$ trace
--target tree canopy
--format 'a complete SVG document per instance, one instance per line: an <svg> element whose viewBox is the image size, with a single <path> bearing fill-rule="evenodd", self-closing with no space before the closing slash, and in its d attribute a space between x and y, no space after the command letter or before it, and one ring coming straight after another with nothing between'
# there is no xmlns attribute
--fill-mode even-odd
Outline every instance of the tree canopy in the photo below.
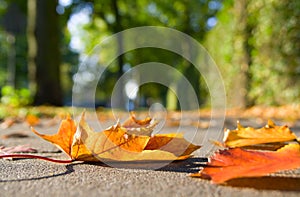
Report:
<svg viewBox="0 0 300 197"><path fill-rule="evenodd" d="M130 28L144 26L160 26L172 28L191 36L206 47L218 66L222 74L226 88L228 106L235 107L243 107L255 105L280 105L292 103L299 103L299 75L300 57L299 53L300 3L296 1L283 1L277 0L267 1L243 0L239 1L203 0L162 0L141 0L136 2L127 0L98 1L90 0L61 0L57 1L49 0L41 2L36 0L20 1L0 0L0 44L0 86L4 87L8 85L16 89L25 88L29 89L34 100L33 104L41 104L66 105L71 104L74 80L81 79L77 72L78 66L84 62L96 45L109 36ZM211 97L205 80L192 64L179 55L166 50L150 48L144 48L131 51L118 57L105 71L98 83L98 87L95 96L97 105L110 106L109 100L116 83L125 72L137 65L147 62L160 62L171 66L182 73L192 85L201 106L209 106ZM179 107L173 94L168 87L153 83L140 86L136 104L147 107L156 100L174 110ZM125 86L121 86L119 92L120 105L124 105L123 92ZM117 44L122 51L122 37Z"/></svg>

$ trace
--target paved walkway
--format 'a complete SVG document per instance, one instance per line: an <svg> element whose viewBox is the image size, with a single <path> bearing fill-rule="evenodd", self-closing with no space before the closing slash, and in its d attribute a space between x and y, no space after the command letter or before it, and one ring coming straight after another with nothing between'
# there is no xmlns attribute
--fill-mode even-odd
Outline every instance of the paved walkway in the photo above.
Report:
<svg viewBox="0 0 300 197"><path fill-rule="evenodd" d="M259 178L253 178L232 180L226 185L215 185L206 180L192 178L188 177L188 173L197 172L202 163L206 160L201 154L201 150L195 153L195 157L184 161L172 163L158 170L153 170L139 169L141 166L132 165L127 168L114 168L101 164L74 163L69 165L63 164L58 164L37 160L30 159L0 160L0 196L20 196L24 197L29 196L85 196L153 196L157 197L162 196L240 196L299 196L300 188L300 169L292 171L277 173L271 176ZM63 158L63 154L54 146L32 134L28 126L21 123L14 125L8 129L1 130L0 136L17 132L30 136L25 138L14 138L0 139L0 145L9 146L28 144L32 147L37 149L39 155ZM51 126L35 128L40 132L47 133L55 133L58 126L57 124ZM225 121L225 126L234 130L236 119L232 118ZM256 119L251 120L241 120L247 125L258 126ZM298 122L291 127L300 137L300 122ZM192 126L185 126L186 131L193 130ZM45 125L48 120L43 120ZM200 134L197 139L200 139L202 135Z"/></svg>

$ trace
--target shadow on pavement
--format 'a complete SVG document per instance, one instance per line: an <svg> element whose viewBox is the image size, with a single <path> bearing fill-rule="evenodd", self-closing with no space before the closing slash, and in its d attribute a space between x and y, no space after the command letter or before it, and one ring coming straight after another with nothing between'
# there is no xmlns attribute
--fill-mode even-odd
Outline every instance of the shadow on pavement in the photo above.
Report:
<svg viewBox="0 0 300 197"><path fill-rule="evenodd" d="M207 162L207 158L189 158L189 159L182 161L176 161L172 162L167 165L163 166L162 168L156 169L154 170L162 171L168 171L186 173L194 173L199 171L199 167L204 166L203 162ZM30 181L39 180L57 177L66 175L74 172L76 171L72 168L76 165L94 165L104 167L112 167L102 162L86 162L82 163L75 163L69 164L65 166L66 170L65 172L55 174L36 177L27 178L13 179L4 180L0 180L0 182L13 182ZM133 169L140 169L153 170L148 167L153 167L153 163L157 162L159 165L159 161L146 161L144 162L128 162L124 163L124 162L120 163L120 166L122 166L122 168Z"/></svg>
<svg viewBox="0 0 300 197"><path fill-rule="evenodd" d="M285 177L266 176L262 177L240 178L230 180L225 183L224 186L228 186L240 188L252 188L262 190L272 190L295 191L300 191L300 177ZM191 158L181 161L174 161L158 169L154 169L157 171L166 171L184 173L194 173L198 172L200 167L205 167L206 161L207 163L207 158ZM104 163L98 162L85 162L83 163L75 163L69 164L65 166L66 170L64 172L55 174L29 178L14 179L4 180L0 180L0 182L13 182L30 181L39 180L57 177L67 175L76 171L72 168L76 165L92 165L104 167L111 167ZM147 162L130 162L122 165L129 169L140 169L153 170L149 169L149 165L152 166L154 161L149 161Z"/></svg>
<svg viewBox="0 0 300 197"><path fill-rule="evenodd" d="M263 190L275 190L296 191L300 191L300 178L294 177L273 177L265 176L263 177L243 178L232 179L232 180L227 181L227 186L237 187L241 187L245 188L245 187Z"/></svg>
<svg viewBox="0 0 300 197"><path fill-rule="evenodd" d="M175 161L157 170L162 171L168 171L186 173L195 173L199 171L199 167L204 167L206 163L209 160L206 158L189 158L189 159L181 161Z"/></svg>
<svg viewBox="0 0 300 197"><path fill-rule="evenodd" d="M209 159L205 158L187 158L189 159L178 161L169 161L171 162L163 161L157 161L153 160L149 161L142 161L120 162L114 162L110 161L108 164L100 162L84 162L84 164L97 165L104 167L120 168L127 169L137 169L150 170L163 171L167 171L185 173L194 173L199 171L199 167L203 167L207 161Z"/></svg>
<svg viewBox="0 0 300 197"><path fill-rule="evenodd" d="M57 177L69 174L73 172L74 172L73 166L79 164L69 164L65 166L66 170L66 171L61 173L50 175L43 176L30 178L13 179L7 180L0 180L0 182L13 182L30 181L39 180L51 178Z"/></svg>
<svg viewBox="0 0 300 197"><path fill-rule="evenodd" d="M107 163L97 162L85 162L82 164L99 165L97 166L108 167L126 169L138 169L149 170L164 171L168 171L184 173L194 173L199 171L199 167L203 167L208 160L207 158L187 158L189 159L178 161L158 161L154 160L148 161L141 161L119 162L115 162L111 161Z"/></svg>

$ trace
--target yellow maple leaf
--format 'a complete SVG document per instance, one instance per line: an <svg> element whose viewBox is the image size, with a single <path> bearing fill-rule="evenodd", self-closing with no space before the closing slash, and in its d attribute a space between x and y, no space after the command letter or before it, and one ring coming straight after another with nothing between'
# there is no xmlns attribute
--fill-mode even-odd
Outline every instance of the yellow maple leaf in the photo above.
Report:
<svg viewBox="0 0 300 197"><path fill-rule="evenodd" d="M196 145L195 145L185 140L182 133L171 133L169 134L157 134L152 137L151 138L145 148L147 150L161 150L169 152L171 152L175 155L179 156L188 155L201 147Z"/></svg>
<svg viewBox="0 0 300 197"><path fill-rule="evenodd" d="M53 135L46 135L38 133L37 131L32 128L32 130L35 134L48 141L56 145L61 149L67 154L70 155L71 151L71 147L73 139L73 137L76 131L76 126L75 121L70 118L70 116L69 115L66 119L62 120L60 127L57 133Z"/></svg>
<svg viewBox="0 0 300 197"><path fill-rule="evenodd" d="M135 154L143 151L150 137L146 136L138 136L130 135L126 134L126 129L123 128L118 124L107 129L102 132L95 132L88 126L83 117L81 119L73 140L71 156L73 160L94 161L104 159L116 160L121 161L130 160L131 156Z"/></svg>
<svg viewBox="0 0 300 197"><path fill-rule="evenodd" d="M40 134L32 128L34 133L46 140L55 144L71 157L72 160L85 161L105 161L109 160L118 161L166 160L181 160L190 157L192 152L200 148L200 146L193 145L184 139L182 134L160 134L152 136L148 135L149 130L153 130L153 126L157 124L147 117L145 120L136 120L132 113L130 119L126 121L124 125L117 124L108 128L101 132L95 132L89 126L84 119L84 114L83 114L76 129L75 122L69 117L65 120L63 120L60 128L57 134L51 136ZM147 135L141 135L145 133L139 131L146 131ZM137 136L135 132L139 132Z"/></svg>
<svg viewBox="0 0 300 197"><path fill-rule="evenodd" d="M230 147L237 147L248 146L267 143L285 142L297 139L297 137L286 125L282 126L278 126L274 124L275 123L270 120L269 120L267 125L259 129L255 129L251 127L246 127L246 128L239 124L239 122L236 130L225 130L224 139L223 139L225 146Z"/></svg>

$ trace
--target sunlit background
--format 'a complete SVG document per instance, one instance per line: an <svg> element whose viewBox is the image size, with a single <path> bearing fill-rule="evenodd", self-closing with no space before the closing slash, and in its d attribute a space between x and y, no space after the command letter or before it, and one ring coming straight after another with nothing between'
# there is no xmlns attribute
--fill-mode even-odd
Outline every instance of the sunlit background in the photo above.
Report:
<svg viewBox="0 0 300 197"><path fill-rule="evenodd" d="M93 64L93 60L90 55L94 47L109 36L130 28L148 25L170 27L187 34L195 39L207 49L217 64L223 77L227 95L227 106L244 108L256 105L277 105L298 104L300 96L300 36L300 2L275 0L269 1L243 0L239 1L205 0L177 0L173 1L145 0L136 1L124 0L104 0L100 1L86 0L61 0L57 1L49 0L41 1L35 0L19 1L0 0L0 73L1 103L5 105L17 106L32 105L72 105L72 91L76 91L73 86L74 82L85 84L96 79L94 74L89 72L77 73L78 67L84 62ZM137 65L147 62L160 62L171 66L182 73L193 86L196 93L201 107L210 107L210 95L206 83L200 73L196 71L194 66L180 56L169 51L158 49L145 48L126 53L118 58L104 71L104 75L100 78L95 95L96 107L111 107L110 97L114 86L119 78L127 71ZM157 84L146 84L137 88L138 76L134 76L125 83L121 94L126 108L132 109L138 106L144 108L150 107L154 103L160 103L169 109L175 110L179 108L178 102L167 87ZM90 107L89 100L84 100L80 106ZM100 58L106 58L109 54L102 53Z"/></svg>

